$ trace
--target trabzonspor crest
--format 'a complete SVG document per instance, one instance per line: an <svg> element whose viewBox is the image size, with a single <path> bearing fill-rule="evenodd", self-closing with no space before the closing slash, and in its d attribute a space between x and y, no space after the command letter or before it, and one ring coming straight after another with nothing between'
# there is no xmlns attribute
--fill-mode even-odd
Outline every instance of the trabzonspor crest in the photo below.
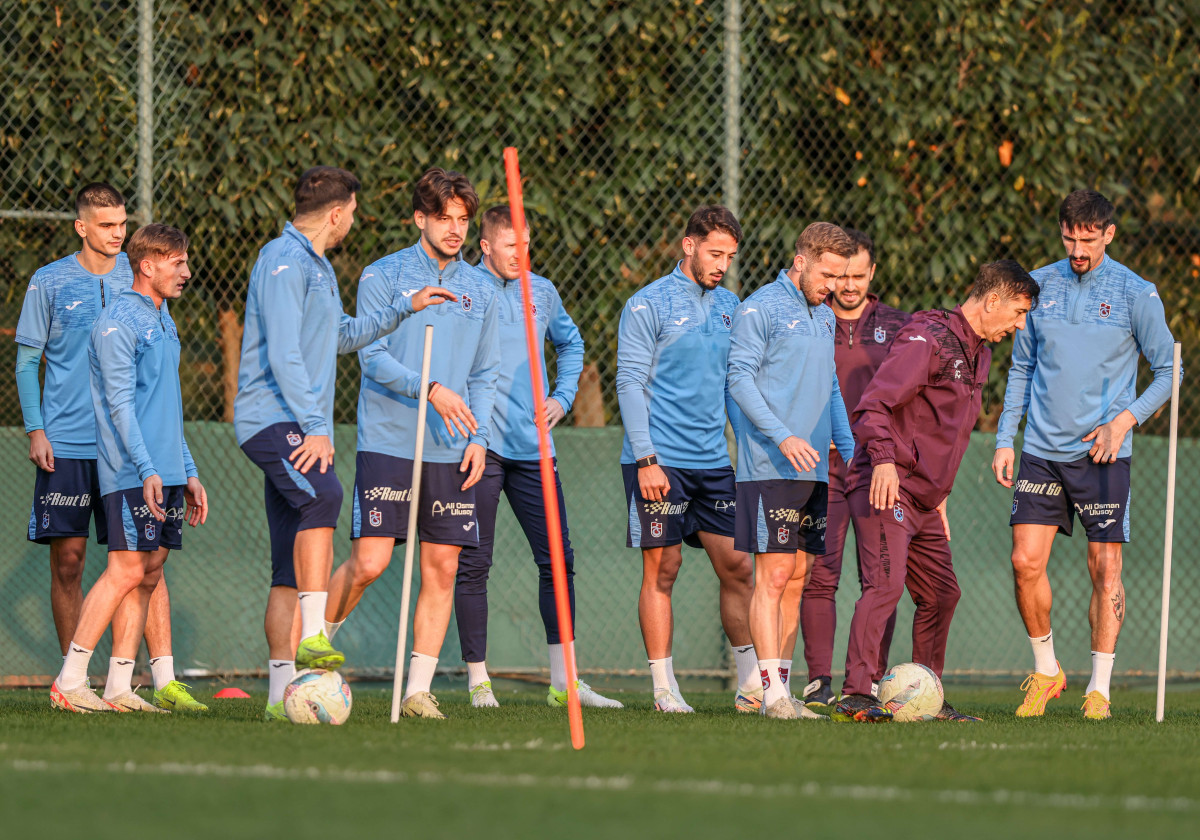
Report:
<svg viewBox="0 0 1200 840"><path fill-rule="evenodd" d="M461 303L463 311L471 312L472 306L472 300L469 295L465 293L461 295Z"/></svg>
<svg viewBox="0 0 1200 840"><path fill-rule="evenodd" d="M663 524L659 521L652 521L650 528L650 533L653 538L661 538L663 533Z"/></svg>
<svg viewBox="0 0 1200 840"><path fill-rule="evenodd" d="M885 343L887 335L886 329L877 326L874 331L874 338L875 342L880 344Z"/></svg>
<svg viewBox="0 0 1200 840"><path fill-rule="evenodd" d="M1099 314L1101 318L1108 318L1111 313L1111 305L1107 302L1102 302L1099 306Z"/></svg>
<svg viewBox="0 0 1200 840"><path fill-rule="evenodd" d="M369 522L372 527L380 527L382 523L382 513L377 509L373 509L369 511Z"/></svg>
<svg viewBox="0 0 1200 840"><path fill-rule="evenodd" d="M731 316L727 313L722 313L721 318L723 326L727 329L731 329L732 321Z"/></svg>

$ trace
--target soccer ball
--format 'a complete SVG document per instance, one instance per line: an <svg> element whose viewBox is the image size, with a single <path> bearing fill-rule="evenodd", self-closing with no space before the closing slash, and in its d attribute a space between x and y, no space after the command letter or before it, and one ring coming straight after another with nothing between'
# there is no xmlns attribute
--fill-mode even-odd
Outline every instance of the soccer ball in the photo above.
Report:
<svg viewBox="0 0 1200 840"><path fill-rule="evenodd" d="M352 703L350 687L338 672L318 669L306 669L298 672L285 688L283 698L285 713L288 719L294 724L326 724L339 725L345 722L350 714Z"/></svg>
<svg viewBox="0 0 1200 840"><path fill-rule="evenodd" d="M894 667L886 673L879 683L879 698L881 705L891 711L898 722L911 722L932 720L940 710L944 701L943 687L937 675L926 666L914 663L904 663Z"/></svg>

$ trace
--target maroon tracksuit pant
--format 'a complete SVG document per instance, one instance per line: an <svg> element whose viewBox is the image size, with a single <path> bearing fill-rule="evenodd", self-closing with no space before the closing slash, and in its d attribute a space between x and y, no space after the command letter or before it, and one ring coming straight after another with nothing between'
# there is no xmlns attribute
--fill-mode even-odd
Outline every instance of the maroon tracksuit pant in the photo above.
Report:
<svg viewBox="0 0 1200 840"><path fill-rule="evenodd" d="M942 674L950 625L960 594L941 520L937 511L925 511L913 505L903 494L893 510L877 511L869 504L869 486L863 485L850 493L848 502L857 535L863 592L854 609L848 647L843 694L870 694L884 633L906 586L916 606L912 635L913 661L930 667L938 676Z"/></svg>
<svg viewBox="0 0 1200 840"><path fill-rule="evenodd" d="M846 464L837 450L830 452L829 468L827 526L825 534L826 553L815 558L810 578L804 589L800 612L803 649L810 682L831 675L837 618L836 595L841 575L844 547L851 520L849 507L844 491ZM895 609L886 624L879 649L878 664L871 675L877 682L887 670L887 663L895 622ZM856 526L856 542L862 541Z"/></svg>

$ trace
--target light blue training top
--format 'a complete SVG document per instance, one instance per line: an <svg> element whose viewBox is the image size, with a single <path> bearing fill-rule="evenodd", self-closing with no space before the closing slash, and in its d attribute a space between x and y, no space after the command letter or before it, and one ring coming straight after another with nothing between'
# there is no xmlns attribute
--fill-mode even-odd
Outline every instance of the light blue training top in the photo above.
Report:
<svg viewBox="0 0 1200 840"><path fill-rule="evenodd" d="M405 321L395 332L364 347L359 353L362 375L358 411L358 450L411 459L415 456L418 404L425 326L434 325L430 380L455 392L467 403L479 426L468 442L458 432L451 438L441 417L431 406L427 409L423 462L459 463L469 442L489 447L492 434L491 420L500 368L495 287L490 276L458 258L441 269L419 243L389 255L366 267L360 279L357 303L360 317L369 317L396 298L406 296L426 285L440 285L457 294L459 301L430 306Z"/></svg>
<svg viewBox="0 0 1200 840"><path fill-rule="evenodd" d="M520 280L507 281L492 272L483 261L476 269L493 280L497 293L500 362L489 449L504 458L515 460L538 460L539 451L524 320L524 300ZM531 273L530 282L532 291L537 347L543 348L547 339L553 343L556 353L556 380L553 392L549 391L544 352L539 358L545 394L559 402L566 411L570 411L577 392L584 359L584 341L576 325L564 308L558 292L550 280Z"/></svg>
<svg viewBox="0 0 1200 840"><path fill-rule="evenodd" d="M721 286L709 292L685 274L678 263L674 271L637 291L624 306L619 324L616 387L625 433L620 462L627 465L654 453L662 465L689 469L715 469L730 466L724 432L727 415L736 430L739 412L729 399L725 382L731 328L738 297Z"/></svg>
<svg viewBox="0 0 1200 840"><path fill-rule="evenodd" d="M353 352L394 329L400 321L412 314L411 295L388 301L369 316L352 318L343 311L338 283L329 259L316 253L310 241L288 221L280 237L264 246L251 273L247 296L238 389L234 405L234 428L240 445L262 430L277 423L296 422L305 435L332 435L336 355Z"/></svg>
<svg viewBox="0 0 1200 840"><path fill-rule="evenodd" d="M120 490L140 488L148 477L157 474L165 487L184 485L187 479L198 474L185 439L179 374L180 338L165 301L158 309L151 298L132 290L124 292L98 319L92 331L89 351L91 396L97 430L97 466L101 494L106 495Z"/></svg>
<svg viewBox="0 0 1200 840"><path fill-rule="evenodd" d="M792 479L827 482L830 438L847 463L853 458L854 440L836 376L835 349L836 317L827 304L810 305L783 270L775 280L753 293L737 308L734 318L728 367L729 391L747 419L736 429L738 449L737 481ZM797 471L777 447L791 435L806 441L821 457L813 470Z"/></svg>
<svg viewBox="0 0 1200 840"><path fill-rule="evenodd" d="M1082 276L1075 275L1066 259L1031 272L1040 287L1038 307L1028 315L1026 328L1015 337L1003 411L998 425L996 447L1012 447L1021 418L1027 414L1023 451L1051 461L1070 462L1086 455L1092 446L1081 439L1128 408L1141 425L1170 397L1174 339L1166 322L1163 305L1155 287L1107 255L1097 268ZM1148 359L1155 378L1139 398L1135 395L1139 352ZM1118 457L1129 457L1132 452L1132 435L1126 435Z"/></svg>
<svg viewBox="0 0 1200 840"><path fill-rule="evenodd" d="M35 272L28 286L16 331L16 342L32 352L20 352L18 363L18 385L23 409L26 433L43 428L57 458L96 459L96 421L91 397L88 347L92 328L103 311L132 286L132 272L125 252L118 255L113 269L107 274L95 275L82 268L77 253L47 265ZM44 352L46 363L45 384L38 402L38 357Z"/></svg>

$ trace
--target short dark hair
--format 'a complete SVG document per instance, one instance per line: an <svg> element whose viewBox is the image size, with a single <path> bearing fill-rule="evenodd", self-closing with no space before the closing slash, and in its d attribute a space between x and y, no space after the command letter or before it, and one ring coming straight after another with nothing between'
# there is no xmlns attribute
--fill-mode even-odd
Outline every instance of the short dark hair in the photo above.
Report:
<svg viewBox="0 0 1200 840"><path fill-rule="evenodd" d="M126 203L125 198L116 188L105 182L91 182L82 187L78 192L75 198L75 210L77 218L87 209L118 207L124 207Z"/></svg>
<svg viewBox="0 0 1200 840"><path fill-rule="evenodd" d="M513 229L511 209L509 205L497 205L487 210L483 215L481 221L481 239L491 241L492 237L501 232Z"/></svg>
<svg viewBox="0 0 1200 840"><path fill-rule="evenodd" d="M362 188L361 182L350 172L341 168L329 166L316 166L307 170L301 175L294 192L296 216L303 216L325 210L334 206L347 204Z"/></svg>
<svg viewBox="0 0 1200 840"><path fill-rule="evenodd" d="M860 251L865 251L868 253L871 265L875 264L875 246L871 237L862 231L852 228L842 228L845 232L856 245L856 254Z"/></svg>
<svg viewBox="0 0 1200 840"><path fill-rule="evenodd" d="M827 222L814 222L807 226L798 237L795 246L795 254L803 255L813 260L819 260L824 253L829 252L845 258L853 257L860 249L853 239L840 226Z"/></svg>
<svg viewBox="0 0 1200 840"><path fill-rule="evenodd" d="M991 294L996 293L1003 299L1025 296L1030 297L1031 309L1036 308L1039 295L1039 285L1016 260L1006 259L982 265L971 288L969 297L981 301Z"/></svg>
<svg viewBox="0 0 1200 840"><path fill-rule="evenodd" d="M1080 229L1097 229L1102 232L1115 223L1115 209L1111 202L1101 194L1092 190L1076 190L1067 196L1060 205L1059 216L1060 227L1064 227L1069 230Z"/></svg>
<svg viewBox="0 0 1200 840"><path fill-rule="evenodd" d="M733 237L739 244L742 237L742 228L733 213L725 207L720 205L702 205L694 210L689 219L685 228L684 236L702 240L715 231L721 231Z"/></svg>
<svg viewBox="0 0 1200 840"><path fill-rule="evenodd" d="M434 167L427 170L417 182L414 189L412 202L414 212L419 212L429 215L442 213L448 203L454 200L461 201L470 217L474 217L479 207L479 198L469 179L461 173Z"/></svg>
<svg viewBox="0 0 1200 840"><path fill-rule="evenodd" d="M134 273L140 273L139 269L141 261L148 258L164 258L187 252L188 237L181 231L171 226L159 223L152 223L139 228L129 239L126 250L130 265Z"/></svg>

